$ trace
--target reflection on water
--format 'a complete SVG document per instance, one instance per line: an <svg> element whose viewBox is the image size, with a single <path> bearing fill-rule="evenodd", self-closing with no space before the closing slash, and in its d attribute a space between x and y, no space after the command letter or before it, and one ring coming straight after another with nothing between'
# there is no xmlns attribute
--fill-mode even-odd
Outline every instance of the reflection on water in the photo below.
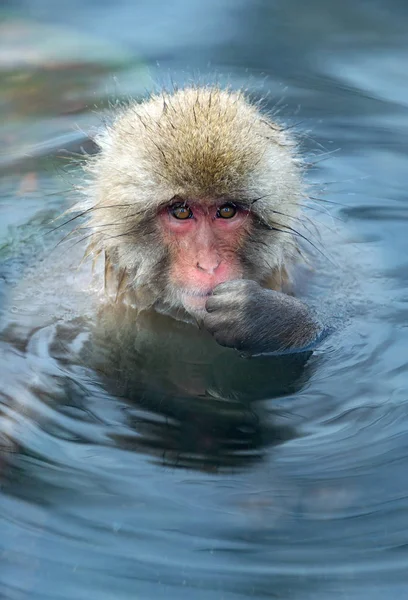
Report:
<svg viewBox="0 0 408 600"><path fill-rule="evenodd" d="M9 0L0 10L0 105L6 117L0 125L0 261L0 302L8 327L0 342L0 597L8 600L166 598L203 600L248 598L349 599L405 599L408 584L407 383L407 162L406 37L407 5L401 1L327 3L322 0L188 2L78 1L56 6L51 0ZM70 286L63 273L55 274L60 300L51 289L45 302L31 289L24 318L5 303L12 286L40 267L40 256L52 252L61 232L45 235L49 221L68 205L73 181L81 177L65 160L92 148L85 135L100 122L93 108L103 111L114 94L139 96L149 83L147 68L157 81L183 81L198 68L203 78L215 71L234 85L249 84L255 96L264 96L277 115L305 132L301 145L316 165L310 174L315 199L308 216L321 222L324 270L307 286L311 301L342 325L315 355L294 360L264 358L246 359L163 317L141 324L142 345L128 353L132 340L119 340L125 351L112 355L112 329L96 336L86 321L50 322L33 328L29 310L52 313L53 300L64 301Z"/></svg>

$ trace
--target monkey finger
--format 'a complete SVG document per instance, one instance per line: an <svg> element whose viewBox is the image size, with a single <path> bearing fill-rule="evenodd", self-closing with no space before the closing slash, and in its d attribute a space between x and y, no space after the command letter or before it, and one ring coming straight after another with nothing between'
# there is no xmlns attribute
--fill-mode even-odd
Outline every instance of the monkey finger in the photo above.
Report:
<svg viewBox="0 0 408 600"><path fill-rule="evenodd" d="M211 313L217 310L218 306L218 303L213 301L213 297L211 296L207 299L205 307L207 313Z"/></svg>
<svg viewBox="0 0 408 600"><path fill-rule="evenodd" d="M213 313L209 313L204 317L203 322L204 328L208 330L210 333L214 333L216 330L220 330L222 328L224 319L221 319Z"/></svg>
<svg viewBox="0 0 408 600"><path fill-rule="evenodd" d="M242 284L242 280L231 280L219 284L215 287L213 291L213 295L219 295L234 291L238 288L239 289L240 288Z"/></svg>
<svg viewBox="0 0 408 600"><path fill-rule="evenodd" d="M221 296L211 296L207 299L206 304L206 310L208 313L212 313L220 310L224 310L229 306L230 302L227 297Z"/></svg>
<svg viewBox="0 0 408 600"><path fill-rule="evenodd" d="M237 293L242 294L254 292L260 286L254 280L238 279L234 280L226 281L216 286L213 292L214 295L216 295L228 293L237 294Z"/></svg>

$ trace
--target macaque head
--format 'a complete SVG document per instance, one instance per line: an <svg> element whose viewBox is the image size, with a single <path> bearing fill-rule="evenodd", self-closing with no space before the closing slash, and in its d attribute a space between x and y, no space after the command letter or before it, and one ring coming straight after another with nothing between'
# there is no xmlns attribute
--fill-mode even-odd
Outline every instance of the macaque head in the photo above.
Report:
<svg viewBox="0 0 408 600"><path fill-rule="evenodd" d="M287 133L266 117L240 93L200 87L185 89L152 97L141 104L130 104L97 139L101 152L87 164L91 179L87 191L87 201L82 207L87 213L91 230L90 250L95 253L104 252L110 268L117 278L120 294L142 290L149 304L170 310L181 309L195 315L205 309L206 300L217 285L235 279L251 279L266 287L286 268L298 253L291 231L299 209L302 193L299 161Z"/></svg>

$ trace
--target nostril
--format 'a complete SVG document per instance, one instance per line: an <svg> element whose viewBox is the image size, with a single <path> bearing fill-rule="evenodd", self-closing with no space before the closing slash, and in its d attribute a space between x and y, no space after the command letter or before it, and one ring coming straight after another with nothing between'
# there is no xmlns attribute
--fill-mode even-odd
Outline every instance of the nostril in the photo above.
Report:
<svg viewBox="0 0 408 600"><path fill-rule="evenodd" d="M220 264L220 260L212 261L200 260L202 261L197 261L197 262L196 266L198 270L205 272L209 274L213 274L216 271Z"/></svg>

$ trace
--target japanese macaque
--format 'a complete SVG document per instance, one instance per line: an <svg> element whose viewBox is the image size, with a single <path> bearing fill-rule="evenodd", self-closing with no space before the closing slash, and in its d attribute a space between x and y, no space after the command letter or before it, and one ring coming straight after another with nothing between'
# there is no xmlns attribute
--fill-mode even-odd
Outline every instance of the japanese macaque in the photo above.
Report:
<svg viewBox="0 0 408 600"><path fill-rule="evenodd" d="M194 87L154 96L142 103L128 105L96 140L101 152L89 159L85 201L75 207L87 220L89 231L87 255L104 258L105 291L111 305L133 306L137 312L151 310L166 314L210 332L219 344L250 354L297 352L313 347L321 332L316 318L305 304L290 295L292 267L301 259L296 224L304 195L301 160L289 135L246 99L245 94L209 87Z"/></svg>
<svg viewBox="0 0 408 600"><path fill-rule="evenodd" d="M302 163L290 136L239 93L212 88L194 87L151 97L143 103L127 105L96 140L100 152L87 159L83 201L73 207L74 215L63 220L80 224L67 235L67 241L28 268L10 298L10 309L2 315L0 341L17 348L22 376L3 377L8 394L25 416L29 408L22 403L34 393L41 397L71 395L70 386L79 383L87 395L99 397L100 389L172 419L170 426L144 415L130 424L139 431L136 444L160 454L167 448L185 453L188 464L193 454L210 454L230 465L235 447L242 461L242 449L285 439L293 434L273 425L267 434L251 405L261 400L297 391L314 368L309 356L321 335L321 326L309 308L290 293L295 264L302 261L299 226L304 190ZM111 437L129 445L129 427L114 432ZM254 361L247 356L262 354ZM10 365L16 360L12 349Z"/></svg>

